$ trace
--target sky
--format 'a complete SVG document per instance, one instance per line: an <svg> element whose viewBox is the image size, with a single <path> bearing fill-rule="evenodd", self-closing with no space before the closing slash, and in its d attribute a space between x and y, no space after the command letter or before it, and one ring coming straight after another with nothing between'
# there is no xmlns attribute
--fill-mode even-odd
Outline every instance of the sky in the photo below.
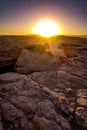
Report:
<svg viewBox="0 0 87 130"><path fill-rule="evenodd" d="M25 34L29 34L33 33L34 28L39 21L48 20L54 21L61 29L61 33L67 35L87 35L87 0L0 0L0 34L6 34L17 35Z"/></svg>

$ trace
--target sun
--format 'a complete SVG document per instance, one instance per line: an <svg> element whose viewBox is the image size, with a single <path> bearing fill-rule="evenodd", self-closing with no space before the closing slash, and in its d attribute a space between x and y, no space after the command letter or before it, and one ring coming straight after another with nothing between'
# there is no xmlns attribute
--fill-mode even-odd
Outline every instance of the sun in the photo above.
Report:
<svg viewBox="0 0 87 130"><path fill-rule="evenodd" d="M35 28L34 33L37 34L38 34L45 37L49 37L54 36L60 34L60 29L57 25L57 24L51 21L50 21L46 20L48 21L43 21L38 23Z"/></svg>

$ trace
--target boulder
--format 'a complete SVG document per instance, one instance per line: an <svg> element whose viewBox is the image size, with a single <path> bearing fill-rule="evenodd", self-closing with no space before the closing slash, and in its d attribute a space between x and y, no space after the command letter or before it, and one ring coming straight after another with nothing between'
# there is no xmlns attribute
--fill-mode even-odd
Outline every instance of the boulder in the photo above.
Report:
<svg viewBox="0 0 87 130"><path fill-rule="evenodd" d="M18 73L22 73L27 74L33 72L44 71L57 70L59 66L57 58L56 58L50 54L37 52L25 50L23 50L16 63L16 69L15 69Z"/></svg>

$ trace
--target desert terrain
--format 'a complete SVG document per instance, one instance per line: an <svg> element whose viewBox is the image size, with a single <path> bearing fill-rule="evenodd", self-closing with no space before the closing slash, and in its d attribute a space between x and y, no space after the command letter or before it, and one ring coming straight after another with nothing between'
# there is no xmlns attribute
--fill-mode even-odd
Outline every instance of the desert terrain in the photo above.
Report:
<svg viewBox="0 0 87 130"><path fill-rule="evenodd" d="M38 36L30 35L32 36L0 36L0 130L86 130L87 128L87 38L66 36L57 36L49 38L46 38Z"/></svg>

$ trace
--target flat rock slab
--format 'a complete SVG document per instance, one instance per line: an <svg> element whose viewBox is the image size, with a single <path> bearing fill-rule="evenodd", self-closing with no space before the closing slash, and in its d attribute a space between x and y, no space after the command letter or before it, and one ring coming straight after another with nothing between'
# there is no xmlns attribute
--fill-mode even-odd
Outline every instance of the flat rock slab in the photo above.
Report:
<svg viewBox="0 0 87 130"><path fill-rule="evenodd" d="M57 70L59 66L58 61L58 59L50 54L45 53L41 53L32 51L29 51L24 49L18 59L16 63L16 70L18 73L22 73L27 74L31 72L45 71L52 70Z"/></svg>

